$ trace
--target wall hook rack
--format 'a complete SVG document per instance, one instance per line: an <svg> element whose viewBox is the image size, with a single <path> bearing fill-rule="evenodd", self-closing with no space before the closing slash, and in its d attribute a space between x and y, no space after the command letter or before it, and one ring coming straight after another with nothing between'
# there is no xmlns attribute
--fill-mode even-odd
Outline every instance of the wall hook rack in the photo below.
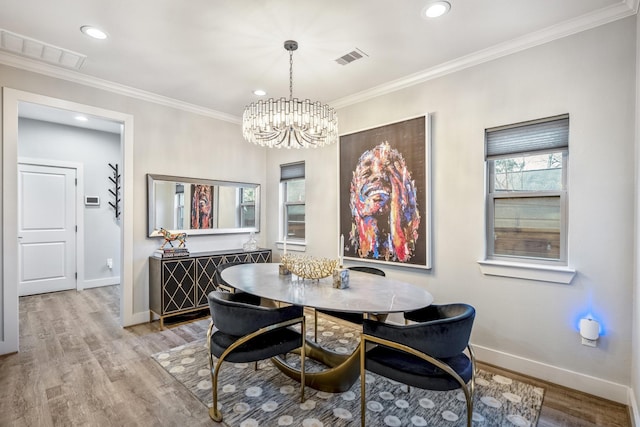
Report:
<svg viewBox="0 0 640 427"><path fill-rule="evenodd" d="M109 193L110 192L114 198L114 202L109 201L109 205L113 207L115 211L115 218L118 219L120 214L120 202L121 200L119 195L121 186L120 183L120 179L121 175L119 174L118 163L115 166L110 163L107 165L109 165L113 171L113 176L108 178L114 184L114 189L109 189Z"/></svg>

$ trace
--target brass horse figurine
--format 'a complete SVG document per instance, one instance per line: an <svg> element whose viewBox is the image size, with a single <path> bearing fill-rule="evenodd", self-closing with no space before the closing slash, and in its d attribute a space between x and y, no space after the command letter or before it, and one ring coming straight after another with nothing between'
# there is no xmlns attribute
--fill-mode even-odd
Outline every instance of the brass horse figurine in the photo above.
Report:
<svg viewBox="0 0 640 427"><path fill-rule="evenodd" d="M159 233L164 237L164 241L160 249L163 249L168 242L171 247L174 247L172 241L178 241L179 243L178 247L184 247L186 240L186 233L172 233L164 228L160 228Z"/></svg>

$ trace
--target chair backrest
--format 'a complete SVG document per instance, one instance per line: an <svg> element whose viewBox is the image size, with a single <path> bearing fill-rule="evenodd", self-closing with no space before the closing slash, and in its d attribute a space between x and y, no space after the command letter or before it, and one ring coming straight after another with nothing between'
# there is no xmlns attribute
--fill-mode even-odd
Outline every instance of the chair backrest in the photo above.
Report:
<svg viewBox="0 0 640 427"><path fill-rule="evenodd" d="M468 307L466 304L454 303L452 304L448 304L440 305L432 304L426 307L413 311L404 313L405 319L417 322L425 322L451 318L463 314L467 311Z"/></svg>
<svg viewBox="0 0 640 427"><path fill-rule="evenodd" d="M462 352L468 345L475 316L475 309L471 305L460 303L442 305L438 307L441 317L433 320L417 324L418 328L422 327L429 330L430 338L422 341L417 347L428 349L429 353L437 357L447 357L454 356Z"/></svg>
<svg viewBox="0 0 640 427"><path fill-rule="evenodd" d="M365 320L363 332L407 345L437 358L453 357L463 352L468 345L475 316L475 308L467 304L459 303L439 306L438 310L441 314L440 318L403 326L398 325L382 324Z"/></svg>
<svg viewBox="0 0 640 427"><path fill-rule="evenodd" d="M386 276L385 272L382 270L377 268L365 266L350 266L352 267L348 267L348 269L354 271L358 271L381 276Z"/></svg>
<svg viewBox="0 0 640 427"><path fill-rule="evenodd" d="M292 316L293 315L302 316L303 310L301 306L288 306L280 308L265 307L253 304L250 302L253 296L245 293L233 293L216 291L212 291L208 295L209 308L213 323L219 331L229 335L238 336L246 335L266 326L272 325Z"/></svg>
<svg viewBox="0 0 640 427"><path fill-rule="evenodd" d="M227 287L231 288L231 287L227 282L222 279L221 274L223 270L229 267L236 265L243 264L243 262L231 262L227 263L221 264L216 268L216 270L214 274L214 280L216 287L219 285L227 286Z"/></svg>
<svg viewBox="0 0 640 427"><path fill-rule="evenodd" d="M209 307L213 323L217 329L226 334L237 336L245 335L259 329L259 327L253 327L251 324L255 316L251 309L258 308L243 301L243 295L226 292L214 291L208 294Z"/></svg>

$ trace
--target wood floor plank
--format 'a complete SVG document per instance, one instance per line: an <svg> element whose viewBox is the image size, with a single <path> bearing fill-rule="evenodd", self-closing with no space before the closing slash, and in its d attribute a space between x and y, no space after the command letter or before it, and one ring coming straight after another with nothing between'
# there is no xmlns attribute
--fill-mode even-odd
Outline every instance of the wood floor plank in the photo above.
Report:
<svg viewBox="0 0 640 427"><path fill-rule="evenodd" d="M480 363L482 369L504 375L545 389L543 405L537 427L558 427L562 426L581 427L632 427L631 420L628 406L534 378L494 366Z"/></svg>
<svg viewBox="0 0 640 427"><path fill-rule="evenodd" d="M51 418L47 404L46 391L43 389L42 384L38 379L38 370L33 368L33 365L15 365L1 370L0 381L0 390L2 390L2 395L0 399L0 412L3 416L3 418L9 420L9 425L25 423L28 425L46 425ZM1 422L0 425L6 425Z"/></svg>
<svg viewBox="0 0 640 427"><path fill-rule="evenodd" d="M119 327L119 315L118 286L86 290L81 292L69 291L20 298L20 353L0 357L0 426L70 426L79 425L102 426L217 426L208 416L208 409L151 358L151 354L199 339L206 333L206 325L190 324L181 329L158 331L157 323L127 328Z"/></svg>
<svg viewBox="0 0 640 427"><path fill-rule="evenodd" d="M162 330L157 322L125 328L119 327L119 285L78 291L68 291L19 298L20 353L0 357L0 426L132 426L223 426L209 419L207 408L149 356L205 337L209 321L205 319ZM628 407L492 366L481 364L482 369L545 388L545 396L538 427L574 426L579 427L631 427Z"/></svg>

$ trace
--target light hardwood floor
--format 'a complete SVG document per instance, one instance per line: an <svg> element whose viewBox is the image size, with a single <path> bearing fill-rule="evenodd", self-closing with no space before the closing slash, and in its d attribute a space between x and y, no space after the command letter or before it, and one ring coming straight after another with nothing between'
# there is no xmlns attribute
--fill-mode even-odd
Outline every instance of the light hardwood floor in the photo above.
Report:
<svg viewBox="0 0 640 427"><path fill-rule="evenodd" d="M207 409L183 386L175 380L150 358L152 354L205 337L208 320L202 320L160 331L157 322L122 329L118 324L118 286L111 286L81 291L68 291L20 298L20 353L0 357L0 426L220 426L209 419ZM631 426L626 406L546 383L487 365L482 365L483 369L507 375L545 388L545 397L538 427L560 426Z"/></svg>

